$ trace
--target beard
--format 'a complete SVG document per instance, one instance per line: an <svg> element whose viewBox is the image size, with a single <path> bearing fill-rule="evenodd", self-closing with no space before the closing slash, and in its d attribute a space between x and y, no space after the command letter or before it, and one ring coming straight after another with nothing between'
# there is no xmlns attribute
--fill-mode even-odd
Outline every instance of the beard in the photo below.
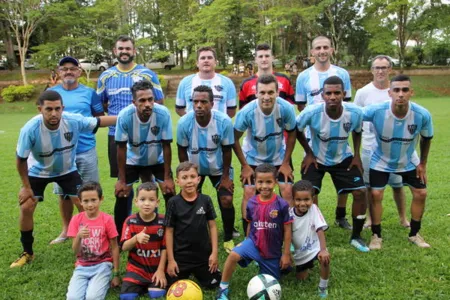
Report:
<svg viewBox="0 0 450 300"><path fill-rule="evenodd" d="M134 56L132 55L124 54L120 54L117 58L118 61L122 64L127 64L133 61L134 60ZM122 55L123 56L127 56L129 58L126 60L121 59Z"/></svg>

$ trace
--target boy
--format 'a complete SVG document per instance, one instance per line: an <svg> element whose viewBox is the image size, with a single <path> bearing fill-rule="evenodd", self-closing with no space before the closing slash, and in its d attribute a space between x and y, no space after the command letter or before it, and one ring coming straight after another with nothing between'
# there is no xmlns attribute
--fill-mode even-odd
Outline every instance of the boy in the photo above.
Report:
<svg viewBox="0 0 450 300"><path fill-rule="evenodd" d="M326 298L328 293L327 288L330 269L329 265L330 261L330 256L326 248L326 242L324 232L328 227L318 207L313 202L314 187L308 180L300 180L294 184L292 190L294 201L294 207L290 208L290 213L294 220L292 227L292 240L295 248L294 257L296 268L296 277L300 280L306 280L309 274L307 269L312 269L314 265L314 260L318 259L321 267L320 274L320 281L318 291L320 298Z"/></svg>
<svg viewBox="0 0 450 300"><path fill-rule="evenodd" d="M190 162L183 162L176 168L176 182L180 186L181 192L169 200L165 219L166 231L166 242L168 262L167 272L173 281L184 279L188 279L192 273L204 288L214 288L218 286L220 280L221 274L218 268L218 234L215 220L216 215L211 198L198 192L198 186L201 179L196 165Z"/></svg>
<svg viewBox="0 0 450 300"><path fill-rule="evenodd" d="M86 299L104 299L110 284L113 288L120 284L119 273L119 247L116 239L118 235L113 218L109 215L99 210L100 205L103 200L102 189L99 183L91 181L83 184L78 191L78 196L84 211L73 217L70 222L67 236L73 238L72 249L77 255L76 267L69 284L67 295L67 300ZM110 271L114 266L114 272Z"/></svg>
<svg viewBox="0 0 450 300"><path fill-rule="evenodd" d="M136 195L135 204L139 208L139 212L127 218L124 225L121 242L123 251L129 251L127 267L127 271L123 279L120 298L122 300L132 300L137 298L140 294L144 294L148 292L149 298L158 298L165 295L165 289L167 282L165 275L166 255L164 232L164 215L155 213L159 204L158 193L158 186L152 182L145 182L136 188Z"/></svg>
<svg viewBox="0 0 450 300"><path fill-rule="evenodd" d="M256 188L259 194L250 198L246 208L249 225L247 232L247 238L240 244L234 248L226 260L222 277L216 299L224 300L228 299L229 289L229 282L238 262L242 267L246 267L252 260L258 262L260 269L260 273L269 274L280 280L280 269L287 269L290 265L290 255L291 233L292 218L289 213L289 205L285 200L274 193L274 190L277 184L277 168L269 164L262 164L255 168ZM283 253L280 252L284 243Z"/></svg>

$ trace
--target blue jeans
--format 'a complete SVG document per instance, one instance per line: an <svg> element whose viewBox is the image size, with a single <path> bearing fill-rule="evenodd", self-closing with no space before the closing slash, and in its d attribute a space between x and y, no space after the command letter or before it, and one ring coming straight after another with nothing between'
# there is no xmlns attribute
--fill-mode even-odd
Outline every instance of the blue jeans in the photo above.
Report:
<svg viewBox="0 0 450 300"><path fill-rule="evenodd" d="M102 263L90 266L77 266L70 281L67 294L67 300L100 300L105 298L110 284L112 269L112 262L104 262Z"/></svg>

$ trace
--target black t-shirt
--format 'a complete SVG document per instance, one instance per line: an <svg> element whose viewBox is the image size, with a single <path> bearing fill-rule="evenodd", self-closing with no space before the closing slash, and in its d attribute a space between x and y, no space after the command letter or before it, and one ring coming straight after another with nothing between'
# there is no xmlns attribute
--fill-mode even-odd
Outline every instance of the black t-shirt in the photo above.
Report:
<svg viewBox="0 0 450 300"><path fill-rule="evenodd" d="M165 221L166 226L174 228L174 257L177 263L187 263L191 264L207 262L212 251L209 233L208 221L216 219L216 214L210 197L202 194L198 194L197 199L191 202L187 201L179 194L170 199L167 206Z"/></svg>

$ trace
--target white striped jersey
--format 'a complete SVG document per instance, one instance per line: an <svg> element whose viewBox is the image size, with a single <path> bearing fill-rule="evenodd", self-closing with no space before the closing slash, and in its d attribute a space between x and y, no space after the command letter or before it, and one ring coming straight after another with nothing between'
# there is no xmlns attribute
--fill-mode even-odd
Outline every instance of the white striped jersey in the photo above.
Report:
<svg viewBox="0 0 450 300"><path fill-rule="evenodd" d="M209 123L206 127L201 127L196 121L194 111L189 112L179 120L177 128L177 145L188 148L189 161L199 165L199 174L204 176L209 175L215 176L222 175L223 169L223 154L222 147L231 146L234 144L234 133L231 119L224 113L212 109L211 114L211 119Z"/></svg>
<svg viewBox="0 0 450 300"><path fill-rule="evenodd" d="M301 103L310 105L320 103L324 101L322 97L323 85L324 81L328 78L332 76L337 76L343 80L344 86L344 90L346 94L344 100L350 100L352 92L351 89L351 85L349 73L344 69L340 67L334 65L330 65L330 68L325 72L320 72L313 66L301 72L297 78L296 85L296 92L295 99L296 103Z"/></svg>
<svg viewBox="0 0 450 300"><path fill-rule="evenodd" d="M348 139L352 131L359 133L362 129L362 109L351 103L342 103L343 107L342 115L336 120L330 118L325 110L325 102L308 106L301 112L297 118L297 129L302 132L308 126L311 133L311 137L309 144L318 163L328 166L336 165L340 163L345 159L353 155L352 151L348 143Z"/></svg>
<svg viewBox="0 0 450 300"><path fill-rule="evenodd" d="M77 170L75 161L77 144L81 133L95 132L99 124L99 119L92 117L83 117L82 115L63 112L58 129L53 130L49 130L44 124L43 118L41 114L34 117L25 124L21 129L17 146L16 153L19 158L28 159L28 175L33 177L48 178L61 176Z"/></svg>
<svg viewBox="0 0 450 300"><path fill-rule="evenodd" d="M193 74L183 78L178 87L176 98L176 108L186 108L186 112L189 112L193 110L192 96L193 96L193 89L200 85L204 85L208 86L212 89L214 97L214 107L212 108L227 114L227 109L232 108L236 108L236 89L233 82L227 77L216 73L213 79L207 80L201 79L198 74Z"/></svg>
<svg viewBox="0 0 450 300"><path fill-rule="evenodd" d="M236 117L234 128L238 131L242 132L247 131L247 135L244 139L242 149L244 153L246 160L249 165L256 166L263 163L269 163L277 166L281 165L285 155L285 149L286 147L283 134L283 130L290 131L295 130L295 114L293 106L287 101L278 96L271 115L265 115L261 110L258 103L258 99L252 101L239 111Z"/></svg>
<svg viewBox="0 0 450 300"><path fill-rule="evenodd" d="M118 116L115 137L116 143L127 143L127 156L126 165L148 166L164 163L163 154L163 147L162 142L172 142L172 124L170 112L165 106L155 103L149 120L144 123L139 119L135 105L131 104L122 110Z"/></svg>
<svg viewBox="0 0 450 300"><path fill-rule="evenodd" d="M405 117L401 119L396 117L393 113L391 107L391 101L378 104L371 105L364 108L364 115L363 120L372 122L376 137L377 142L377 146L371 159L370 168L376 170L386 172L404 172L414 170L420 162L415 149L419 139L419 135L425 138L433 138L433 128L431 115L425 108L413 102L409 102L409 109Z"/></svg>

